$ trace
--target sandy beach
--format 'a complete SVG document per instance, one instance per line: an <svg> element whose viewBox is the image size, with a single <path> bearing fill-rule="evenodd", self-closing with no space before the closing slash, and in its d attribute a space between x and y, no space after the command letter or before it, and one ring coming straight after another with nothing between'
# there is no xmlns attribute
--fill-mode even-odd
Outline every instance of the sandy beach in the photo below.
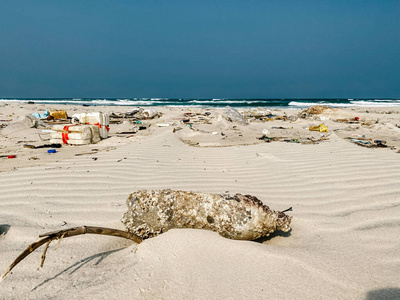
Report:
<svg viewBox="0 0 400 300"><path fill-rule="evenodd" d="M251 194L273 209L281 211L293 207L288 215L292 216L291 231L287 233L276 232L270 237L252 241L226 239L215 232L196 229L174 229L138 244L128 240L115 237L88 235L68 238L50 245L43 268L40 268L42 247L30 255L14 268L0 283L0 299L395 299L400 297L400 152L400 107L354 107L342 109L325 109L318 113L303 112L299 109L238 109L247 125L225 117L226 108L203 108L155 107L161 116L136 123L125 117L118 118L133 107L51 105L11 103L0 106L0 272L4 271L18 255L42 233L83 225L107 227L125 230L121 220L129 194L140 189L169 189L210 193ZM37 112L43 113L47 109L63 109L71 116L76 113L101 111L113 115L108 138L94 144L78 146L64 145L54 153L47 153L47 148L28 148L23 145L39 146L49 142L44 127L30 128L17 123L18 118ZM322 124L328 128L327 132L309 130Z"/></svg>

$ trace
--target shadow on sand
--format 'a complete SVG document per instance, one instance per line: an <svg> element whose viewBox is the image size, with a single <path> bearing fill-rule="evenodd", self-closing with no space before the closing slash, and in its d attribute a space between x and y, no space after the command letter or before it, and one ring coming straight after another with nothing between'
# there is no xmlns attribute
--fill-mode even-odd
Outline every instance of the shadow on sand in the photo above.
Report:
<svg viewBox="0 0 400 300"><path fill-rule="evenodd" d="M387 288L383 289L379 289L368 292L365 299L368 300L391 300L400 299L400 288Z"/></svg>
<svg viewBox="0 0 400 300"><path fill-rule="evenodd" d="M5 235L7 234L11 226L7 224L0 224L0 236Z"/></svg>
<svg viewBox="0 0 400 300"><path fill-rule="evenodd" d="M269 235L271 236L262 237L258 239L254 240L254 242L263 243L270 240L275 237L281 236L282 237L290 237L292 229L291 228L288 232L276 231L271 234Z"/></svg>
<svg viewBox="0 0 400 300"><path fill-rule="evenodd" d="M74 273L82 267L88 263L96 259L98 259L94 264L94 265L98 265L99 264L108 256L114 253L122 250L126 248L120 248L113 250L104 252L93 255L83 259L75 263L69 267L60 272L54 276L45 280L33 288L31 291L34 291L47 283L65 273L73 274Z"/></svg>

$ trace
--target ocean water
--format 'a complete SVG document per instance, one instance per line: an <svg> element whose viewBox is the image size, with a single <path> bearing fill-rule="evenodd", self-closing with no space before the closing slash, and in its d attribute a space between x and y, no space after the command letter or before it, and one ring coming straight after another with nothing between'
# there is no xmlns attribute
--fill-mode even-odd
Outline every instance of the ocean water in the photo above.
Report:
<svg viewBox="0 0 400 300"><path fill-rule="evenodd" d="M354 106L365 107L381 107L400 106L400 99L336 99L246 99L181 99L159 98L2 98L0 103L15 102L19 102L26 103L30 102L46 104L64 104L90 106L163 106L188 107L223 107L227 106L236 107L257 107L280 108L304 108L316 105L323 105L333 107L350 107Z"/></svg>

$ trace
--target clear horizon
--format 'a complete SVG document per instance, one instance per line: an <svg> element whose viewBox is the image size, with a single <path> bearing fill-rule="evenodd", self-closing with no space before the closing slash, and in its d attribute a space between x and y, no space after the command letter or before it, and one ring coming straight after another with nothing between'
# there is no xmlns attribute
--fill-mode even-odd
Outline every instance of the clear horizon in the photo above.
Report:
<svg viewBox="0 0 400 300"><path fill-rule="evenodd" d="M263 99L400 98L400 61L398 57L400 50L400 3L396 1L274 1L167 1L82 1L16 1L0 3L0 31L2 43L0 50L0 97L8 98L126 98L198 98ZM132 95L120 97L114 95Z"/></svg>

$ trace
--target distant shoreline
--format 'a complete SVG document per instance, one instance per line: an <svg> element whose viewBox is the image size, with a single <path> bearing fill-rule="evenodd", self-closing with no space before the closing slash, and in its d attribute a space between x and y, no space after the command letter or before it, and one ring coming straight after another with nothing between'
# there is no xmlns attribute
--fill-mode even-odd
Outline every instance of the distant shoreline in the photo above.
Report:
<svg viewBox="0 0 400 300"><path fill-rule="evenodd" d="M336 107L389 107L400 106L400 99L390 98L384 98L380 99L376 98L321 98L298 99L294 98L280 99L231 99L227 98L217 99L213 98L205 99L189 98L185 99L171 98L1 98L0 104L5 103L47 104L58 105L100 106L138 106L177 107L209 107L216 108L229 106L239 108L264 107L274 109L283 109L298 108L302 109L317 105Z"/></svg>

